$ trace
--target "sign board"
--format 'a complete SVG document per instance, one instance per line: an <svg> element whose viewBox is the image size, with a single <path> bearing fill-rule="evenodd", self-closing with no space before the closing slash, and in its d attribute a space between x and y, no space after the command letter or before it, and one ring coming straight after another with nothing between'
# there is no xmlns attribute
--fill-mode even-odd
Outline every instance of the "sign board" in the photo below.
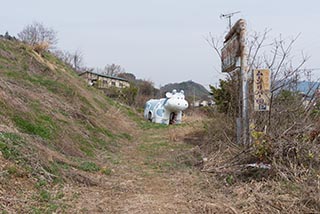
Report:
<svg viewBox="0 0 320 214"><path fill-rule="evenodd" d="M236 33L227 41L226 41L224 46L221 51L221 58L222 68L222 72L230 72L234 70L239 67L240 47L239 37L237 33Z"/></svg>
<svg viewBox="0 0 320 214"><path fill-rule="evenodd" d="M266 69L256 69L258 70L254 70L253 77L253 81L254 103L254 110L257 111L269 111L270 109L270 70Z"/></svg>

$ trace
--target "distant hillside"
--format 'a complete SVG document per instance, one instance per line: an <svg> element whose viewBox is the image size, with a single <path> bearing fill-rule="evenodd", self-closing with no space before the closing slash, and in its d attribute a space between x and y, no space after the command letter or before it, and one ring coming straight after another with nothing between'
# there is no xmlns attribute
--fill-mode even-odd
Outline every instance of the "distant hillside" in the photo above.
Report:
<svg viewBox="0 0 320 214"><path fill-rule="evenodd" d="M191 97L195 96L197 98L207 97L209 95L209 91L202 85L194 82L190 80L190 81L183 82L179 83L174 83L168 84L160 88L160 90L163 94L164 93L168 91L172 91L174 89L179 90L177 91L184 90L186 97Z"/></svg>

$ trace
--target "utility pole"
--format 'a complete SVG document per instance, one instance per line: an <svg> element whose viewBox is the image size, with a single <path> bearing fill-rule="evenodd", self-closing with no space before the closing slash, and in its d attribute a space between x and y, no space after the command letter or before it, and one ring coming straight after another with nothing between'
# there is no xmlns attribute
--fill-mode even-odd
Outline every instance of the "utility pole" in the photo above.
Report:
<svg viewBox="0 0 320 214"><path fill-rule="evenodd" d="M227 18L229 21L229 31L231 29L232 25L231 19L232 17L233 16L238 13L240 13L240 11L235 11L237 12L234 12L226 14L221 14L220 16L221 20L223 18Z"/></svg>

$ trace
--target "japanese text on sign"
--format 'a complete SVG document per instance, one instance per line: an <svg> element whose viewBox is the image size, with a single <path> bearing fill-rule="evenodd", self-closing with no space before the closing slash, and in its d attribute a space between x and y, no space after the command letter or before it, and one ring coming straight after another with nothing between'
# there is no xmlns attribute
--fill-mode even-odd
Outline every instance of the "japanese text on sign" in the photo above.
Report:
<svg viewBox="0 0 320 214"><path fill-rule="evenodd" d="M269 111L270 107L270 71L266 69L256 69L258 70L254 70L254 79L253 77L254 83L253 85L254 89L254 110L257 111Z"/></svg>

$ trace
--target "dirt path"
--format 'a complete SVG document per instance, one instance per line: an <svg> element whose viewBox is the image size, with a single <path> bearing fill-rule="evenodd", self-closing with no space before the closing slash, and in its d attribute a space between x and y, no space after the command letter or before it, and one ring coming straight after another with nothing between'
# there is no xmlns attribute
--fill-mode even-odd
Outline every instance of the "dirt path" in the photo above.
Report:
<svg viewBox="0 0 320 214"><path fill-rule="evenodd" d="M203 191L208 185L208 179L195 168L191 166L195 161L199 161L201 157L196 157L196 147L183 141L184 136L201 128L201 121L196 122L192 121L187 125L165 128L157 126L154 128L139 132L134 140L127 145L122 146L119 156L113 161L114 163L111 175L94 178L99 181L97 185L80 187L69 186L65 187L66 197L71 200L65 202L70 206L67 211L78 213L200 213L206 209L203 205Z"/></svg>

